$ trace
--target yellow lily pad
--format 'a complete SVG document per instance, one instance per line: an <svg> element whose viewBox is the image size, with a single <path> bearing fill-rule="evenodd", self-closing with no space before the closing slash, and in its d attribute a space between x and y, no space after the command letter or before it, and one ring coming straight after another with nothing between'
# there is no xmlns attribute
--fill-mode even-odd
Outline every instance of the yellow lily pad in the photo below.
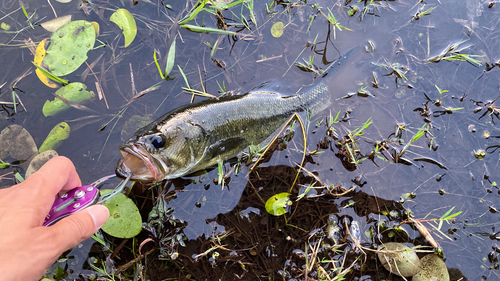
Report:
<svg viewBox="0 0 500 281"><path fill-rule="evenodd" d="M10 30L11 26L3 22L0 24L0 28L2 28L2 29L7 31Z"/></svg>
<svg viewBox="0 0 500 281"><path fill-rule="evenodd" d="M54 150L58 147L59 147L63 140L67 139L69 137L70 133L70 127L66 122L62 122L58 124L57 124L49 133L47 137L40 147L39 152L41 153L48 150Z"/></svg>
<svg viewBox="0 0 500 281"><path fill-rule="evenodd" d="M281 37L283 35L284 31L284 26L283 22L275 22L271 28L271 32L272 36L277 37Z"/></svg>
<svg viewBox="0 0 500 281"><path fill-rule="evenodd" d="M94 21L91 22L94 27L96 34L96 36L99 36L100 28L99 23L98 23Z"/></svg>
<svg viewBox="0 0 500 281"><path fill-rule="evenodd" d="M46 39L43 39L38 45L36 49L34 60L34 63L39 66L41 66L44 58L46 54L45 46L46 42ZM51 88L56 88L57 84L54 83L37 68L35 71L37 76L42 83Z"/></svg>
<svg viewBox="0 0 500 281"><path fill-rule="evenodd" d="M124 47L129 46L134 40L137 33L137 28L135 19L129 11L125 9L119 9L111 15L110 20L120 27L124 36L125 42Z"/></svg>

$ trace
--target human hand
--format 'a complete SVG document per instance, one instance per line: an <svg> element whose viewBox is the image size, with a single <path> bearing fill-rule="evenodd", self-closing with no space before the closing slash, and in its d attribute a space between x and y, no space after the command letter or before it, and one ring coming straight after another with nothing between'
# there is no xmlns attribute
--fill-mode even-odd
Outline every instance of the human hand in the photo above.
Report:
<svg viewBox="0 0 500 281"><path fill-rule="evenodd" d="M105 206L95 205L67 217L48 227L41 226L51 207L57 194L62 190L70 190L82 184L73 163L65 157L54 157L35 173L30 176L26 181L12 187L0 190L0 280L38 280L45 273L47 268L65 251L76 246L94 233L105 223L109 216L109 211Z"/></svg>

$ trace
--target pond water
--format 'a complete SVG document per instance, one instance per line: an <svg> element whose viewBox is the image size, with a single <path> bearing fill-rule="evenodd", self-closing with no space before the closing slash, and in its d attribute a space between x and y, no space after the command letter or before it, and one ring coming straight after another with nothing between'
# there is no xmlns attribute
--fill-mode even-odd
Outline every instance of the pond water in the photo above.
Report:
<svg viewBox="0 0 500 281"><path fill-rule="evenodd" d="M96 93L96 81L101 85L106 100L97 99L87 105L94 113L73 108L55 116L43 117L42 103L53 99L55 90L42 85L34 73L32 47L51 34L38 25L31 29L18 1L5 0L2 4L0 21L11 26L0 32L1 94L0 129L15 124L25 127L39 147L53 126L65 120L71 127L70 137L57 148L57 153L73 160L84 184L111 173L120 156L118 148L133 132L122 132L125 123L134 115L146 116L152 120L175 108L191 102L191 94L182 90L186 85L179 68L183 70L191 88L215 95L245 93L256 88L291 95L323 79L327 81L333 106L315 114L306 125L308 155L302 167L315 175L302 171L292 192L292 203L286 216L275 217L265 212L265 201L274 194L289 191L301 160L304 142L300 127L296 124L286 148L271 152L253 173L244 164L236 175L233 163L224 163L225 185L218 184L218 169L153 185L137 184L130 195L139 207L146 223L140 235L127 241L105 236L109 249L90 239L66 254L47 273L51 278L93 280L98 274L89 264L90 259L105 264L109 273L118 268L125 280L145 278L151 280L235 280L277 279L281 280L328 279L341 273L335 267L343 267L347 280L404 280L383 269L369 250L384 241L408 242L413 245L433 247L412 224L400 225L402 236L392 236L392 229L410 217L421 220L442 249L452 280L498 280L498 231L500 192L496 183L499 179L498 121L500 48L499 34L500 6L493 1L470 0L404 1L246 1L214 14L203 10L187 24L237 31L236 36L193 32L178 25L198 1L78 2L22 1L32 24L40 23L58 16L73 15L73 20L97 21L101 27L96 46L105 45L89 52L87 61L94 71L87 74L85 64L64 79L85 84ZM129 9L137 23L137 38L126 48L120 29L108 19L117 8ZM156 50L160 64L164 66L169 46L176 40L175 65L168 81L161 80L153 56ZM152 206L160 201L168 211L161 225L147 222ZM324 233L330 219L340 225L338 253ZM333 66L325 78L320 73L353 47L355 53ZM139 245L146 240L142 253L152 250L146 257L138 258L131 266L121 267L138 256ZM284 32L277 38L270 33L276 22L283 22ZM23 176L27 163L2 170L3 175L17 169ZM330 191L320 183L354 190L344 194L338 189ZM13 185L12 176L8 175L0 180L2 186ZM11 105L13 81L18 102L16 109ZM319 258L308 267L305 259L313 252ZM460 212L454 220L429 221ZM355 137L352 133L368 121L372 123ZM338 120L330 127L324 125L338 114ZM358 224L359 236L349 234ZM158 89L142 92L159 83ZM311 68L297 67L297 61ZM8 162L20 160L11 158L1 159ZM305 197L298 197L312 186ZM428 61L438 56L440 61Z"/></svg>

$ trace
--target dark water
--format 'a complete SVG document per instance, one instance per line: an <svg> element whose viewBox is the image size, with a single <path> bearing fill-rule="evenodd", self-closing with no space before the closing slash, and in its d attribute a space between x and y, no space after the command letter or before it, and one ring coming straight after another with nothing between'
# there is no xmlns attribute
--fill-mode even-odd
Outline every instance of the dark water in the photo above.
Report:
<svg viewBox="0 0 500 281"><path fill-rule="evenodd" d="M498 4L488 7L489 1L429 1L425 7L415 1L374 1L360 20L366 3L321 1L317 3L327 15L329 7L341 25L353 30L336 30L315 7L316 3L255 1L254 10L257 24L250 24L250 30L241 27L239 37L194 33L181 28L170 20L186 14L185 7L192 8L192 1L164 1L172 10L164 8L161 3L140 2L136 4L93 2L87 6L93 9L87 17L74 1L68 4L52 3L58 16L72 14L74 19L97 21L101 27L99 39L108 45L89 53L89 64L103 54L94 69L108 101L109 110L101 99L88 105L102 115L88 124L79 119L90 114L72 109L54 117L44 118L40 104L53 97L52 90L42 85L34 74L32 55L22 42L30 37L36 43L51 35L37 25L34 30L29 27L17 1L4 1L1 10L2 21L11 25L11 31L24 29L18 34L1 32L0 83L8 82L2 88L0 101L11 101L10 84L25 71L31 69L32 73L17 84L17 92L26 108L15 113L11 106L3 105L0 114L1 128L17 123L29 131L39 146L56 123L67 121L73 129L70 138L56 150L73 160L84 183L114 172L114 165L120 156L121 129L130 116L151 114L155 118L175 107L189 103L191 96L181 91L185 84L176 65L171 75L176 79L162 82L160 88L133 101L119 122L111 122L103 131L97 131L137 93L161 81L153 59L153 50L157 50L163 65L170 44L177 34L176 64L183 68L192 88L201 90L200 75L207 92L217 95L222 85L236 93L244 93L266 82L265 88L292 95L321 77L301 70L292 63L314 58L314 66L324 69L347 50L357 47L362 51L344 68L339 68L329 80L333 90L330 94L335 103L333 107L314 116L308 131L308 151L314 151L325 135L325 126L314 126L327 115L348 112L349 118L334 126L341 136L359 127L370 117L373 122L357 140L361 154L366 155L373 151L376 142L387 141L387 151L400 150L425 123L429 126L428 134L409 147L403 157L412 161L413 165L395 164L393 160L365 159L354 169L345 169L334 143L321 154L311 157L304 167L326 183L349 188L356 185L356 191L340 198L325 196L296 203L291 221L308 232L325 225L329 215L335 214L338 219L346 216L360 224L362 244L369 247L371 240L364 234L384 221L390 228L405 219L404 208L416 218L437 219L454 206L453 212L463 211L453 223L444 222L440 234L433 236L442 247L448 268L460 269L468 280L498 280L496 238L500 192L495 183L498 179L499 153L492 147L498 144L498 114L493 106L484 104L500 95L498 67L488 68L500 60ZM167 195L176 197L167 204L174 210L173 217L188 224L182 233L193 243L186 249L177 245L175 249L187 257L208 249L199 245L204 238L226 232L236 233L230 245L240 250L239 255L254 245L241 237L242 233L260 232L283 239L288 236L303 241L290 249L303 247L306 240L299 239L304 233L283 225L279 218L269 217L257 197L267 198L276 192L287 191L295 162L300 161L301 137L298 129L287 150L275 152L261 171L261 179L255 178L245 166L237 176L231 173L229 185L223 188L212 181L218 177L216 169L200 176L193 176L167 183L162 189L171 188ZM127 8L138 21L138 38L125 49L118 28L108 20L115 8ZM71 260L57 264L69 271L68 279L92 272L84 264L88 252L101 257L105 252L96 245L90 250L93 240L89 240L70 253ZM468 46L462 53L479 56L480 66L468 61L428 62L428 58L439 54L450 45L463 41L458 49ZM266 267L264 260L271 257L272 247L286 247L279 241L264 239L269 244L265 247L256 246L257 255L248 254L244 260L259 261L256 267L269 269L266 276L278 276L276 267ZM31 22L42 22L55 16L46 1L29 1L24 4L30 14L37 11ZM229 11L223 11L226 23L237 22L241 13L249 20L249 13L239 5ZM217 21L213 15L204 12L189 24L216 27ZM378 280L382 277L369 270L357 270L353 280ZM429 245L415 229L403 225L415 245ZM276 38L270 34L271 25L279 20L286 25L283 36ZM397 145L393 137L399 123L407 128L402 133L403 144ZM397 78L393 71L374 64L390 64L402 72L408 80ZM432 14L411 20L421 7L425 10L436 7ZM342 97L357 91L364 86L371 96ZM179 277L191 273L198 280L210 277L195 274L198 269L188 267ZM83 67L66 78L72 81L82 81ZM381 205L398 212L397 220L383 214ZM88 75L83 82L95 92L95 77ZM427 99L438 100L439 93L435 86L445 91L440 107ZM475 159L474 150L487 150L484 160ZM350 6L357 6L359 10L352 18L346 14ZM136 194L135 199L139 206L149 195ZM313 180L304 173L300 182L308 186ZM141 237L129 247L135 247L149 235L145 230ZM398 204L406 193L414 193L415 197ZM150 278L157 281L162 275L158 268ZM217 49L212 57L210 48L218 41ZM129 72L133 70L135 93ZM445 108L462 108L447 113ZM378 86L374 87L374 74L378 79ZM224 167L228 173L232 167L227 163ZM271 14L266 13L266 4L270 6ZM283 251L284 259L292 252ZM2 185L12 184L7 180L2 180ZM180 268L174 262L169 268ZM214 59L225 64L223 69ZM122 241L110 240L113 245ZM279 232L270 231L280 226Z"/></svg>

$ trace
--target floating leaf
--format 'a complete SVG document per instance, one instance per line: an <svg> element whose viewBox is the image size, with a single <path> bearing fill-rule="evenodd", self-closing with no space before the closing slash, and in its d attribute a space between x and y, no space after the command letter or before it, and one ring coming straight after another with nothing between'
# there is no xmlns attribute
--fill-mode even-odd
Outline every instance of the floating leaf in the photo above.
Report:
<svg viewBox="0 0 500 281"><path fill-rule="evenodd" d="M434 254L428 254L421 259L421 263L422 267L418 273L412 277L412 281L423 281L430 280L449 281L450 279L447 267L443 260Z"/></svg>
<svg viewBox="0 0 500 281"><path fill-rule="evenodd" d="M233 31L231 31L223 30L215 28L203 27L187 24L180 25L180 26L194 32L196 32L205 33L203 32L210 33L221 34L230 35L234 35L237 33Z"/></svg>
<svg viewBox="0 0 500 281"><path fill-rule="evenodd" d="M39 66L41 66L43 60L46 54L45 46L46 40L47 39L43 39L38 45L36 49L34 60L34 63ZM35 72L40 81L50 88L53 88L58 87L56 86L58 85L53 82L45 75L43 73L40 69L37 68Z"/></svg>
<svg viewBox="0 0 500 281"><path fill-rule="evenodd" d="M70 101L80 104L84 104L89 101L95 98L95 94L91 91L86 91L86 85L82 83L78 82L74 82L67 85L57 90L55 94ZM43 114L47 117L55 115L66 110L70 108L66 103L56 97L53 101L46 101L42 109Z"/></svg>
<svg viewBox="0 0 500 281"><path fill-rule="evenodd" d="M271 28L271 33L273 37L281 37L283 34L284 30L284 26L283 22L275 22Z"/></svg>
<svg viewBox="0 0 500 281"><path fill-rule="evenodd" d="M39 170L44 164L52 158L59 155L58 154L55 150L47 150L43 152L34 157L30 163L28 168L26 171L25 178L27 178L35 172Z"/></svg>
<svg viewBox="0 0 500 281"><path fill-rule="evenodd" d="M0 24L0 28L7 31L10 30L11 26L3 22Z"/></svg>
<svg viewBox="0 0 500 281"><path fill-rule="evenodd" d="M70 133L70 129L69 125L65 122L60 122L62 123L57 124L49 133L47 137L40 147L39 152L41 153L48 150L54 150L58 147L59 147L63 140L67 139L69 137Z"/></svg>
<svg viewBox="0 0 500 281"><path fill-rule="evenodd" d="M120 238L131 238L139 234L142 228L142 219L138 209L134 202L122 193L119 193L108 201L102 204L109 209L110 216L107 222L102 227L103 231L112 236ZM113 190L101 190L101 196L109 193Z"/></svg>
<svg viewBox="0 0 500 281"><path fill-rule="evenodd" d="M390 242L381 245L378 250L379 250L378 257L380 261L385 268L392 273L397 275L406 277L415 275L420 271L421 265L420 261L414 250L411 249L407 246L401 243Z"/></svg>
<svg viewBox="0 0 500 281"><path fill-rule="evenodd" d="M110 16L110 21L113 22L121 28L125 39L124 47L129 46L133 41L137 33L137 28L135 20L131 13L125 9L119 9Z"/></svg>
<svg viewBox="0 0 500 281"><path fill-rule="evenodd" d="M138 129L143 127L152 122L152 114L149 114L144 116L136 115L131 116L131 118L127 121L125 123L121 132L121 140L123 141L127 141L133 134Z"/></svg>
<svg viewBox="0 0 500 281"><path fill-rule="evenodd" d="M100 28L99 23L98 23L94 21L91 22L94 27L96 34L96 36L99 36Z"/></svg>
<svg viewBox="0 0 500 281"><path fill-rule="evenodd" d="M196 8L192 10L190 14L189 14L185 17L179 22L179 25L182 25L191 20L195 18L198 14L204 7L208 1L209 0L203 0Z"/></svg>
<svg viewBox="0 0 500 281"><path fill-rule="evenodd" d="M285 208L292 204L289 197L290 193L285 192L283 193L276 194L269 198L266 203L265 206L267 212L275 216L280 216L286 213L287 211Z"/></svg>
<svg viewBox="0 0 500 281"><path fill-rule="evenodd" d="M38 154L37 147L35 142L29 132L22 127L18 125L14 124L2 130L0 134L0 159L4 159L8 156L18 160L28 160Z"/></svg>
<svg viewBox="0 0 500 281"><path fill-rule="evenodd" d="M72 16L73 15L65 15L67 16L58 17L48 21L40 24L44 29L50 32L54 32L61 27L66 24L70 22L71 22Z"/></svg>
<svg viewBox="0 0 500 281"><path fill-rule="evenodd" d="M60 76L66 75L71 73L80 67L87 59L87 52L93 48L95 42L96 34L94 27L90 22L82 20L70 22L64 25L51 35L50 44L43 62L53 75Z"/></svg>

